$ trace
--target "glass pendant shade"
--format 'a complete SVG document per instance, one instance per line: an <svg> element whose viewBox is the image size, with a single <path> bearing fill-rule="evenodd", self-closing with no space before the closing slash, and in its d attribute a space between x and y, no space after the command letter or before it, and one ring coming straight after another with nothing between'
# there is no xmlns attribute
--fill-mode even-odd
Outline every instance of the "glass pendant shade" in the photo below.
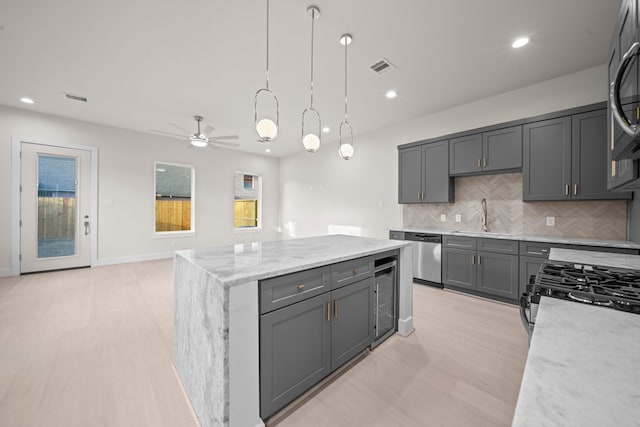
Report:
<svg viewBox="0 0 640 427"><path fill-rule="evenodd" d="M353 156L354 152L354 148L352 144L348 143L344 143L340 145L339 150L339 154L344 160L348 160Z"/></svg>
<svg viewBox="0 0 640 427"><path fill-rule="evenodd" d="M317 151L319 149L320 145L320 140L319 136L313 133L309 133L303 136L303 144L306 150L313 153Z"/></svg>
<svg viewBox="0 0 640 427"><path fill-rule="evenodd" d="M257 142L270 142L275 140L278 136L279 118L279 105L277 96L269 90L269 0L267 0L266 27L266 70L265 74L266 80L265 88L258 90L255 95L254 104L254 125L259 138ZM259 107L259 98L268 98L272 99L275 110L266 115L264 105L267 101L266 99L260 102Z"/></svg>

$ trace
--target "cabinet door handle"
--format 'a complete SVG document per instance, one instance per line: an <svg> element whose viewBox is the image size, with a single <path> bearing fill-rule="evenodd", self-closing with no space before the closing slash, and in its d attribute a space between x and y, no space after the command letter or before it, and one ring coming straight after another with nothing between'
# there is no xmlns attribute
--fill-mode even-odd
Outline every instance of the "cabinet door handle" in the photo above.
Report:
<svg viewBox="0 0 640 427"><path fill-rule="evenodd" d="M475 265L475 255L472 255L471 261L472 265Z"/></svg>
<svg viewBox="0 0 640 427"><path fill-rule="evenodd" d="M578 193L578 184L576 184L578 183L574 184L574 195L577 195Z"/></svg>
<svg viewBox="0 0 640 427"><path fill-rule="evenodd" d="M569 194L569 185L567 185L569 184L565 185L565 195L568 196Z"/></svg>
<svg viewBox="0 0 640 427"><path fill-rule="evenodd" d="M331 302L328 302L327 305L327 309L326 313L327 317L327 321L330 321L331 315Z"/></svg>
<svg viewBox="0 0 640 427"><path fill-rule="evenodd" d="M334 300L334 318L337 319L338 317L338 300Z"/></svg>
<svg viewBox="0 0 640 427"><path fill-rule="evenodd" d="M487 166L487 159L485 158L483 158L483 168L486 168Z"/></svg>
<svg viewBox="0 0 640 427"><path fill-rule="evenodd" d="M481 159L479 159L481 158L477 159L477 168L481 168Z"/></svg>
<svg viewBox="0 0 640 427"><path fill-rule="evenodd" d="M478 255L478 265L481 265L481 256Z"/></svg>
<svg viewBox="0 0 640 427"><path fill-rule="evenodd" d="M424 194L426 193L422 192L422 200L424 200Z"/></svg>
<svg viewBox="0 0 640 427"><path fill-rule="evenodd" d="M417 197L418 200L421 200L421 192L418 192Z"/></svg>

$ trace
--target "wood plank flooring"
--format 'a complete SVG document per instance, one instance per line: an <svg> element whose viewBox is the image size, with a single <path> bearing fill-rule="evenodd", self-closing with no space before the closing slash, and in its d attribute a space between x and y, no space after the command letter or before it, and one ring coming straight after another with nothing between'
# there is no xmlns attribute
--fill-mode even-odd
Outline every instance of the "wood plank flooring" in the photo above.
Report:
<svg viewBox="0 0 640 427"><path fill-rule="evenodd" d="M79 426L156 426L189 427L196 426L172 369L173 306L172 301L172 260L150 262L47 273L0 279L0 427ZM507 426L511 423L527 352L527 340L515 307L414 284L414 323L417 331L407 338L394 336L375 350L361 362L282 422L279 426Z"/></svg>

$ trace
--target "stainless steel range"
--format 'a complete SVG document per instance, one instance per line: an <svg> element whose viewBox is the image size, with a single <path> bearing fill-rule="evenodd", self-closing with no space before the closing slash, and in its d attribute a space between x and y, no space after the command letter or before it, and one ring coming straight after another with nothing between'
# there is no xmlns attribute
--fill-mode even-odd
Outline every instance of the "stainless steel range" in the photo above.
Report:
<svg viewBox="0 0 640 427"><path fill-rule="evenodd" d="M527 286L527 292L522 295L520 301L520 312L523 323L531 338L537 315L538 305L542 296L562 299L640 314L640 270L634 270L585 265L553 261L547 261L541 267L538 275L530 277L530 282Z"/></svg>

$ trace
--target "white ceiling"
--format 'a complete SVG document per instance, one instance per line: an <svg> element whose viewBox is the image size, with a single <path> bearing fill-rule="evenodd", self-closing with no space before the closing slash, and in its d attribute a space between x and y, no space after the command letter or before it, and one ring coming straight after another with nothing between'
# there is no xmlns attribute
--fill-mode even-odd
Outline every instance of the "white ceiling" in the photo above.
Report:
<svg viewBox="0 0 640 427"><path fill-rule="evenodd" d="M349 31L355 39L349 48L349 114L359 150L357 135L373 129L605 63L608 48L621 0L348 0L271 0L271 29L270 86L280 99L281 127L279 140L268 145L276 157L303 150L300 140L302 110L309 105L310 20L305 12L308 5L317 4L322 14L316 22L315 67L315 106L332 132L324 135L323 149L337 150L337 129L343 118L343 49L338 40L340 35ZM264 154L265 144L258 143L253 128L253 104L255 91L264 86L266 0L65 0L53 1L19 0L0 3L0 104L144 132L154 129L175 132L168 122L195 129L194 114L205 116L205 123L216 127L214 134L240 134L240 150ZM384 56L398 68L379 77L368 68ZM517 51L509 46L520 35L530 35L532 43ZM88 97L87 104L66 100L62 92ZM398 98L388 101L383 95L390 88L398 90ZM36 104L27 107L18 100L25 95L36 99Z"/></svg>

